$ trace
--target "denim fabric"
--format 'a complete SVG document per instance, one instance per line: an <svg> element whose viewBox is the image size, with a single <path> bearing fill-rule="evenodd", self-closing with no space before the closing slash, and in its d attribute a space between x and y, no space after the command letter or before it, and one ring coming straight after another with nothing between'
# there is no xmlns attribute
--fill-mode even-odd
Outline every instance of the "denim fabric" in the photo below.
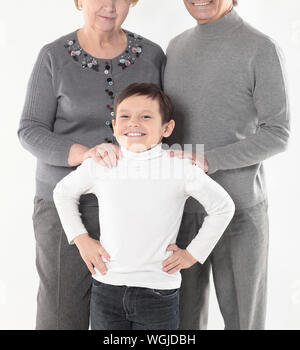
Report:
<svg viewBox="0 0 300 350"><path fill-rule="evenodd" d="M100 282L94 279L92 287L90 310L91 320L91 330L174 330L178 328L179 322L179 289L155 289L139 287L131 287L123 285L113 285Z"/></svg>

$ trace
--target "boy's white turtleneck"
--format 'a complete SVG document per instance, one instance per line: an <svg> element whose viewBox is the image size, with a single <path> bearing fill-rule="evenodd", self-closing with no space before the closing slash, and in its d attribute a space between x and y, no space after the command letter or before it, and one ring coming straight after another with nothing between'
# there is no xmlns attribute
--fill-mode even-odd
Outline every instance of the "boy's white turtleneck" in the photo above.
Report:
<svg viewBox="0 0 300 350"><path fill-rule="evenodd" d="M191 196L198 200L205 208L207 215L197 235L186 248L200 263L204 263L231 220L234 212L234 205L232 200L224 189L207 175L197 166L191 164L190 160L170 157L162 147L162 143L142 152L133 152L121 146L123 156L116 167L110 168L99 165L91 158L87 159L74 171L69 174L56 185L53 195L54 201L64 230L70 244L74 244L73 239L80 234L88 232L82 222L78 208L79 199L82 194L93 193L97 196L99 203L100 243L110 256L112 260L103 259L107 267L107 272L104 276L95 268L96 274L92 276L99 281L114 285L122 285L163 289L179 288L181 283L181 275L179 271L172 274L163 271L162 262L174 253L166 250L169 244L175 244L179 229L186 199ZM151 176L142 177L138 175L146 173Z"/></svg>
<svg viewBox="0 0 300 350"><path fill-rule="evenodd" d="M140 152L134 152L129 150L122 146L120 146L121 151L123 156L129 159L138 160L146 160L156 158L161 156L163 152L162 145L162 143L160 143L144 151Z"/></svg>

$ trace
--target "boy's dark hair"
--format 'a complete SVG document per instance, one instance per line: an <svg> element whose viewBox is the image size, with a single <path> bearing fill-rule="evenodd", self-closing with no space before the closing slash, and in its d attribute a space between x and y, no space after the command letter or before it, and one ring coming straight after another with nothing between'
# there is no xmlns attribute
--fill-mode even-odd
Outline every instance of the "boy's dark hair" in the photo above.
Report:
<svg viewBox="0 0 300 350"><path fill-rule="evenodd" d="M237 6L238 4L238 0L233 0L233 6Z"/></svg>
<svg viewBox="0 0 300 350"><path fill-rule="evenodd" d="M127 98L135 95L142 96L146 96L154 100L158 101L162 118L162 124L168 123L171 119L174 111L174 107L172 102L169 96L164 93L156 84L150 83L133 83L123 90L120 94L115 102L114 107L115 114L114 118L116 118L116 114L118 105Z"/></svg>

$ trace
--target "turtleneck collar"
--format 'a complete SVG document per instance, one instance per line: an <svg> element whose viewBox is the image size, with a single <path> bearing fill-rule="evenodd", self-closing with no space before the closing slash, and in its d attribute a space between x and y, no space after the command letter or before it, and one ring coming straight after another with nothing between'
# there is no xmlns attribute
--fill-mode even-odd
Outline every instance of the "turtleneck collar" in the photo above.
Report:
<svg viewBox="0 0 300 350"><path fill-rule="evenodd" d="M136 160L147 160L159 157L161 156L163 151L162 147L162 143L159 143L151 148L141 152L134 152L126 149L125 147L121 146L120 147L122 154L124 157L124 158Z"/></svg>
<svg viewBox="0 0 300 350"><path fill-rule="evenodd" d="M196 26L196 30L200 38L209 38L218 37L224 35L225 35L230 31L240 26L243 22L242 18L237 13L234 8L230 11L230 12L219 19L213 22L208 23L204 24L199 24Z"/></svg>

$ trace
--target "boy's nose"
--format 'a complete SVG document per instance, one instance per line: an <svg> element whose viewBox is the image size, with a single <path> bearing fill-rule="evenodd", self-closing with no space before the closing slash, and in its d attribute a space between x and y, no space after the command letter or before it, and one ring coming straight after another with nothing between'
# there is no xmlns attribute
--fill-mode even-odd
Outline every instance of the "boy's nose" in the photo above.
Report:
<svg viewBox="0 0 300 350"><path fill-rule="evenodd" d="M130 120L128 126L132 127L136 127L141 125L140 124L138 120Z"/></svg>

